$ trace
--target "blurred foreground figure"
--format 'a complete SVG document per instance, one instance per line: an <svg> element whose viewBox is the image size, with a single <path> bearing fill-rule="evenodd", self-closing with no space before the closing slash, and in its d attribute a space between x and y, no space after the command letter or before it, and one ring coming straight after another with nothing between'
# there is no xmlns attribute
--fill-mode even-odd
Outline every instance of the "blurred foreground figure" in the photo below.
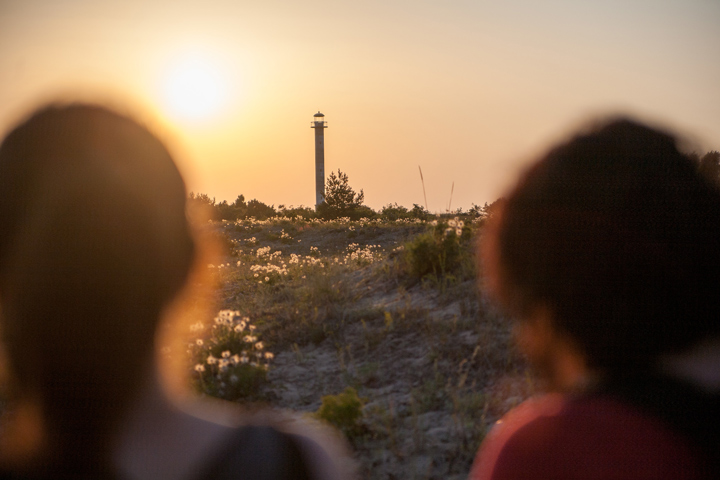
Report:
<svg viewBox="0 0 720 480"><path fill-rule="evenodd" d="M8 358L12 390L0 426L0 478L177 479L345 479L342 454L330 454L338 442L334 438L293 421L278 421L279 413L265 412L275 428L262 425L264 421L234 409L221 417L217 410L194 406L195 416L169 402L156 376L154 343L161 316L185 285L199 251L186 219L186 188L174 162L162 143L138 123L98 106L72 105L43 108L9 134L0 147L0 329Z"/></svg>
<svg viewBox="0 0 720 480"><path fill-rule="evenodd" d="M517 341L552 393L526 402L506 415L487 436L473 466L470 479L719 479L720 397L720 193L697 173L697 167L677 150L674 137L628 120L620 119L581 133L547 152L520 180L486 233L482 253L486 284L490 294L516 318Z"/></svg>

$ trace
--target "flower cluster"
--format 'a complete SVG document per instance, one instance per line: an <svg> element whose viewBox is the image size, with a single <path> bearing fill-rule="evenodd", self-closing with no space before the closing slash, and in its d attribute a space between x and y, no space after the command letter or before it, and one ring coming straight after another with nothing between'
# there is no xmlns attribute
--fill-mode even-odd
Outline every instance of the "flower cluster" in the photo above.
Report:
<svg viewBox="0 0 720 480"><path fill-rule="evenodd" d="M404 218L390 219L382 217L371 218L361 218L356 220L352 220L348 217L344 217L325 220L317 218L306 218L301 215L297 215L293 217L287 217L281 213L276 216L268 218L265 220L259 220L253 217L231 221L209 221L214 225L237 230L239 229L252 231L260 227L286 225L290 224L299 226L299 229L306 228L311 225L316 226L347 226L350 232L354 232L356 228L367 226L416 225L429 224L428 220L417 218ZM292 237L283 230L280 234L280 240L285 243L289 243ZM255 245L258 239L252 238L253 239L243 240Z"/></svg>
<svg viewBox="0 0 720 480"><path fill-rule="evenodd" d="M251 265L250 270L255 278L263 277L263 279L258 281L258 283L270 283L272 279L274 281L284 276L288 275L288 269L286 264L283 262L280 266L269 263L265 265Z"/></svg>
<svg viewBox="0 0 720 480"><path fill-rule="evenodd" d="M363 265L369 264L380 259L381 255L378 250L382 247L379 245L367 245L363 248L358 243L353 243L347 246L348 253L345 257L345 264L353 262Z"/></svg>
<svg viewBox="0 0 720 480"><path fill-rule="evenodd" d="M464 226L464 222L456 217L448 221L448 226L445 230L445 236L453 231L458 237L462 235L462 230Z"/></svg>
<svg viewBox="0 0 720 480"><path fill-rule="evenodd" d="M211 327L204 338L198 338L188 344L188 351L190 355L195 387L201 392L215 396L232 400L250 397L256 394L259 387L265 380L270 361L274 358L273 353L266 351L264 343L258 339L257 330L248 317L241 315L239 311L222 310L214 319ZM205 323L197 322L190 327L191 332L196 335L207 330Z"/></svg>
<svg viewBox="0 0 720 480"><path fill-rule="evenodd" d="M288 264L293 265L298 265L301 269L305 266L323 266L323 261L319 258L308 256L304 256L295 254L291 254L289 259Z"/></svg>

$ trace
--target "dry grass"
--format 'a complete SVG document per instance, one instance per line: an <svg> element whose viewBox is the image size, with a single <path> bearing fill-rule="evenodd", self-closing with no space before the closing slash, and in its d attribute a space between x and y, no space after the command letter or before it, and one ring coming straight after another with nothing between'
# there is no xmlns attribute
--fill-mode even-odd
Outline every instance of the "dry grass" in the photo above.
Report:
<svg viewBox="0 0 720 480"><path fill-rule="evenodd" d="M262 222L219 223L213 226L233 250L221 267L213 267L221 286L217 293L220 308L238 310L252 319L267 349L276 355L259 396L271 405L310 412L319 410L323 396L337 395L352 386L364 405L358 428L348 429L364 478L466 478L479 443L490 425L510 407L529 395L533 388L524 363L512 347L508 322L489 308L477 288L471 251L477 228L468 223L460 266L442 276L430 276L418 281L410 278L401 247L432 227L421 223L273 220ZM269 264L285 271L265 275ZM300 256L298 263L289 263L292 254ZM264 255L276 253L272 259L257 254L261 248Z"/></svg>

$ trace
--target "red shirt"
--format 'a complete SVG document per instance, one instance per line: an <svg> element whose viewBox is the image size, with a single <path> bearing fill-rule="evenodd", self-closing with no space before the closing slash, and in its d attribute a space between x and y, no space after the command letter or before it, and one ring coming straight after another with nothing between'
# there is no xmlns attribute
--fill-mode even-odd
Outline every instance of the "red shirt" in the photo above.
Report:
<svg viewBox="0 0 720 480"><path fill-rule="evenodd" d="M703 479L701 464L697 453L685 438L673 432L657 419L609 397L593 396L574 398L553 394L526 401L500 420L485 439L475 460L470 476L470 480L551 479L555 480L570 479L648 479L664 480Z"/></svg>

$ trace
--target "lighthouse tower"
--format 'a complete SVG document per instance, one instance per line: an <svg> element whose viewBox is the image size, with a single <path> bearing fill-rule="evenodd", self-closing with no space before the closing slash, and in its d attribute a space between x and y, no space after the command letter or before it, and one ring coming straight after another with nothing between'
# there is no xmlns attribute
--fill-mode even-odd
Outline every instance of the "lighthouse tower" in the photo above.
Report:
<svg viewBox="0 0 720 480"><path fill-rule="evenodd" d="M313 122L311 122L311 128L315 129L315 165L316 187L316 208L323 202L324 192L324 182L325 178L324 169L324 129L327 128L327 123L324 119L324 115L318 111L314 116Z"/></svg>

